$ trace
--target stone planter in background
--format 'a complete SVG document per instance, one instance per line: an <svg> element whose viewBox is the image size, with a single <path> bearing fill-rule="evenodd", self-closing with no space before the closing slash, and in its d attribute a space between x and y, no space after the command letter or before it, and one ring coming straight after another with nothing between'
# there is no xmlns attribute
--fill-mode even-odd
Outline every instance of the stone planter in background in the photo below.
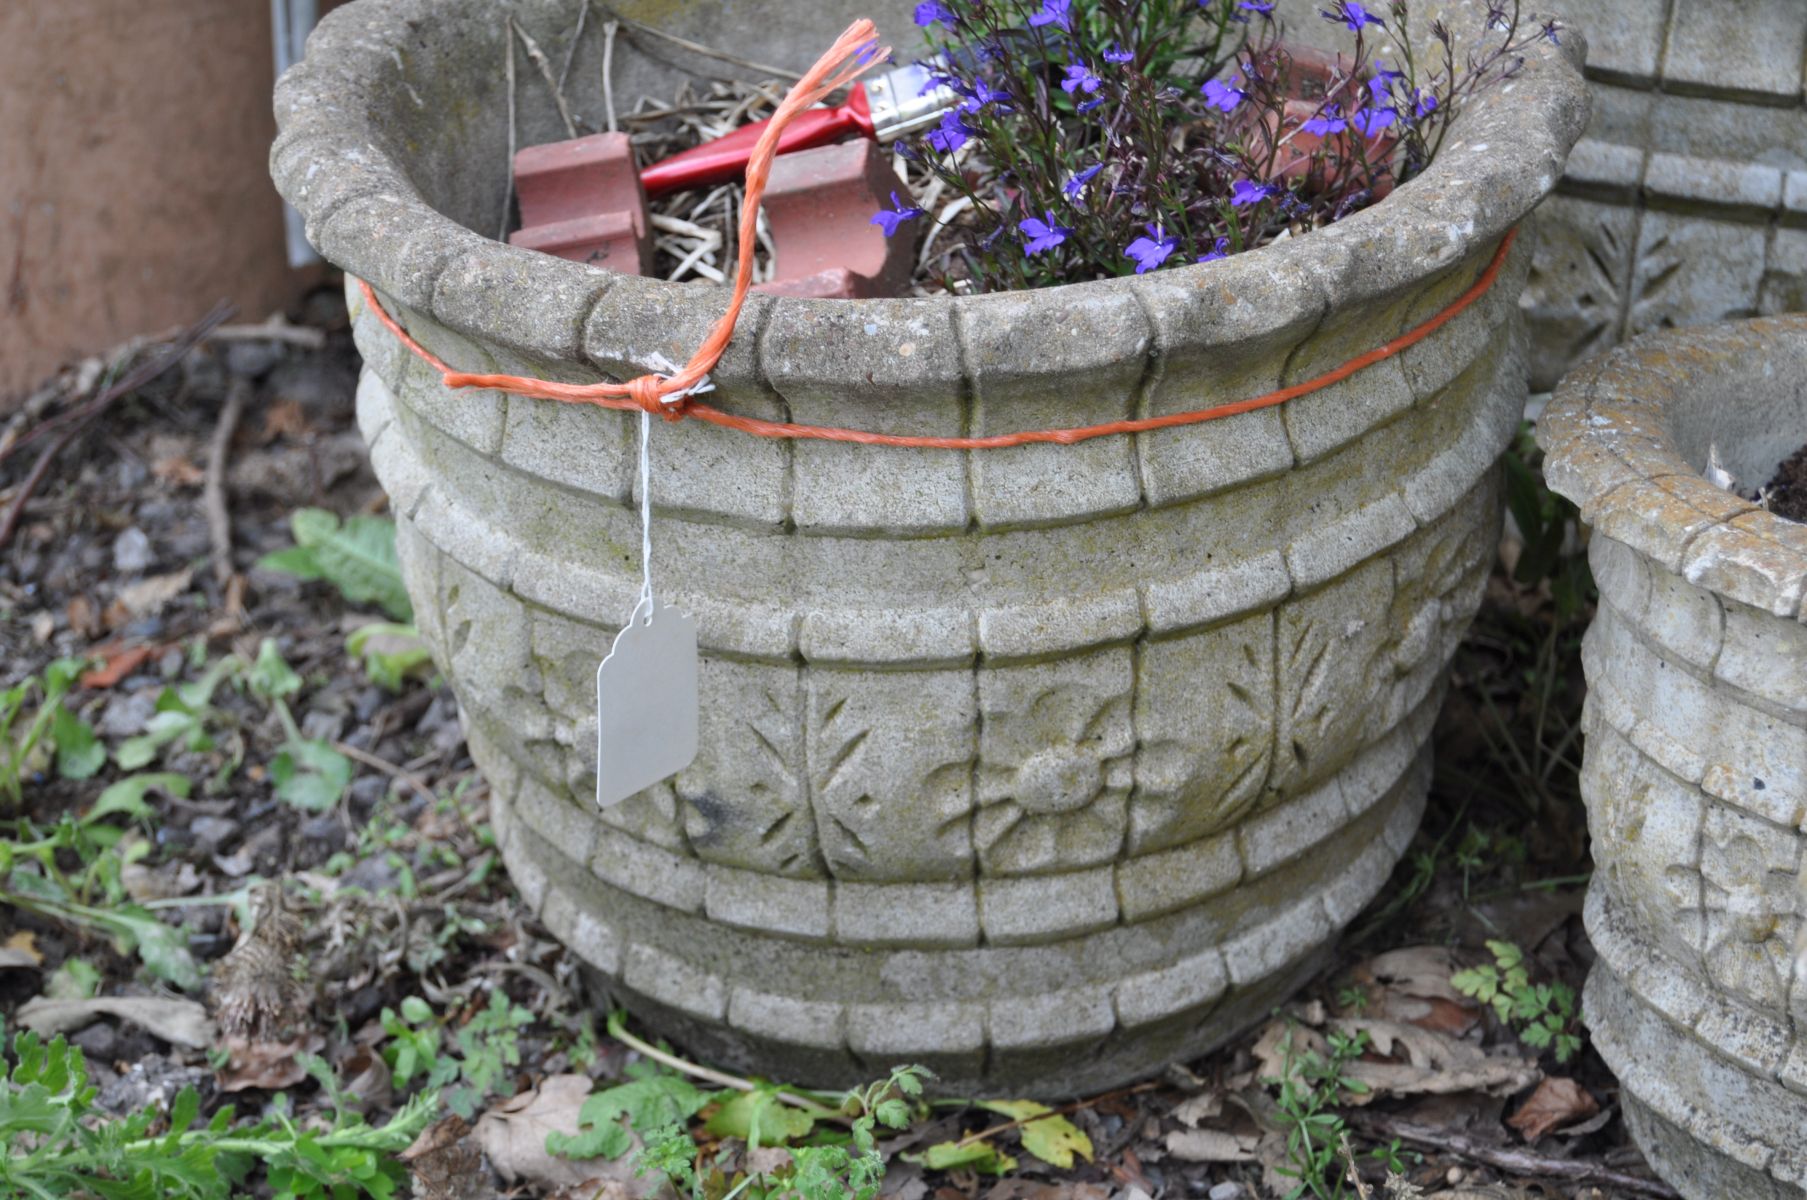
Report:
<svg viewBox="0 0 1807 1200"><path fill-rule="evenodd" d="M1777 463L1807 439L1807 317L1766 319L1648 336L1564 380L1539 426L1550 485L1576 502L1592 531L1589 556L1602 597L1583 649L1587 678L1583 786L1597 867L1588 894L1587 927L1600 957L1585 988L1585 1016L1596 1047L1619 1078L1630 1127L1654 1167L1690 1199L1807 1196L1807 878L1801 873L1807 800L1807 527L1762 511L1701 477L1711 449L1746 487L1767 482Z"/></svg>
<svg viewBox="0 0 1807 1200"><path fill-rule="evenodd" d="M1803 62L1807 44L1807 5L1798 0L1583 0L1554 6L1588 41L1587 73L1594 98L1594 116L1552 198L1538 213L1539 242L1524 297L1531 333L1532 391L1548 391L1574 363L1645 331L1807 308L1807 108L1803 102Z"/></svg>
<svg viewBox="0 0 1807 1200"><path fill-rule="evenodd" d="M659 592L699 621L703 750L677 779L601 813L593 805L594 671L639 590L633 417L443 387L357 304L361 422L396 513L404 567L424 634L457 692L507 861L523 896L631 1009L705 1058L807 1083L851 1083L902 1062L925 1061L953 1090L1070 1093L1107 1086L1215 1045L1285 996L1381 885L1413 834L1429 778L1428 738L1449 657L1478 600L1498 532L1497 466L1526 396L1519 292L1530 252L1523 242L1486 298L1411 351L1291 405L1150 436L972 454L757 440L693 422L654 428L654 567ZM1312 377L1418 324L1467 288L1554 181L1587 116L1577 43L1540 49L1519 79L1473 105L1429 174L1331 230L1213 264L1105 283L976 298L835 302L753 296L710 401L763 416L912 433L1002 432L1197 408ZM723 291L610 274L495 243L506 141L498 5L477 0L362 0L329 17L279 91L274 174L326 257L373 284L412 333L456 366L582 380L639 375L655 354L685 360L723 307ZM572 8L547 3L514 10L544 44L571 25ZM522 145L560 137L550 108L523 103ZM839 28L797 29L802 61Z"/></svg>

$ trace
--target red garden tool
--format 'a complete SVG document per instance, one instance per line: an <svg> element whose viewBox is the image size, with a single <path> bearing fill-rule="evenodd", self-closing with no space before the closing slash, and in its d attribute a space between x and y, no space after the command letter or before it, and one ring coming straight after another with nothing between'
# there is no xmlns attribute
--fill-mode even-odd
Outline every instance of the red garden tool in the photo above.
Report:
<svg viewBox="0 0 1807 1200"><path fill-rule="evenodd" d="M798 115L783 131L778 142L778 155L809 149L858 137L886 144L939 121L944 113L962 101L958 93L939 81L935 60L901 66L850 88L846 101L835 107L809 110ZM648 197L734 181L743 174L750 153L768 122L752 122L722 137L649 165L641 171L641 183Z"/></svg>

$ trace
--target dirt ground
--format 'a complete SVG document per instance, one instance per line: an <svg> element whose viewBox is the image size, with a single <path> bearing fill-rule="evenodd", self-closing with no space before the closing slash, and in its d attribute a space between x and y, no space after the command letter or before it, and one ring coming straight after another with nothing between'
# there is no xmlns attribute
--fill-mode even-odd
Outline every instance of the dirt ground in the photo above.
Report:
<svg viewBox="0 0 1807 1200"><path fill-rule="evenodd" d="M541 1127L575 1129L582 1099L643 1058L587 1004L576 961L524 912L491 846L484 783L467 756L452 696L399 627L364 635L362 662L346 645L358 628L389 620L378 604L261 561L291 548L297 510L381 517L385 509L352 420L356 364L339 296L323 290L277 341L237 328L121 398L34 471L43 452L126 364L97 362L47 382L0 431L0 509L18 514L0 557L0 686L39 678L59 658L84 660L63 707L93 729L95 746L73 733L22 761L18 801L0 793L0 836L23 848L58 826L110 829L97 850L75 841L51 855L71 894L47 900L31 889L50 874L16 851L0 884L0 1006L9 1034L52 999L77 1003L66 1035L86 1053L103 1113L165 1106L184 1083L199 1089L204 1117L230 1101L243 1113L269 1112L278 1093L304 1121L327 1101L312 1055L374 1124L383 1121L443 1067L442 1122L408 1158L418 1196L637 1196L652 1187L615 1160L586 1169L543 1153ZM1590 862L1578 788L1579 639L1590 611L1574 533L1552 506L1548 530L1509 542L1455 669L1453 695L1437 731L1437 777L1422 832L1388 887L1338 943L1331 965L1273 1021L1149 1084L1085 1102L1065 1115L1090 1144L1065 1169L1032 1152L1023 1126L981 1140L1017 1162L1001 1177L977 1163L937 1170L909 1158L1008 1120L972 1104L938 1108L885 1141L885 1194L917 1200L1283 1196L1302 1184L1290 1171L1325 1149L1309 1194L1328 1196L1667 1196L1628 1141L1611 1077L1570 1012L1592 957L1579 915ZM1505 1018L1484 1000L1486 974L1512 975L1488 942L1520 949L1528 1010ZM163 928L130 936L80 917L79 902L131 912ZM698 1133L730 1178L752 1159L734 1134ZM96 998L161 1003L106 1008Z"/></svg>

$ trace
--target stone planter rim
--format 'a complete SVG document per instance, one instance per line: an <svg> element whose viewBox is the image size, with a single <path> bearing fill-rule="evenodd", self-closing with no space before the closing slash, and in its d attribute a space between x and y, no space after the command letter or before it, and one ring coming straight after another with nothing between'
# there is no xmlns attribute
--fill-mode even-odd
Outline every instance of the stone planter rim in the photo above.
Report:
<svg viewBox="0 0 1807 1200"><path fill-rule="evenodd" d="M1580 69L1586 41L1570 31L1558 46L1539 41L1521 72L1469 102L1432 167L1382 201L1326 229L1214 262L1133 277L974 296L833 301L752 295L716 377L727 384L764 384L757 355L744 352L767 326L800 322L812 330L812 363L841 362L845 371L896 355L895 339L871 337L874 323L911 325L944 311L1004 335L989 337L983 371L1022 380L1061 378L1074 370L1132 357L1216 346L1387 298L1436 278L1488 249L1552 190L1586 122L1590 104ZM309 237L328 259L406 305L429 308L438 322L469 338L502 342L532 359L638 361L631 347L592 345L590 331L642 319L654 304L686 329L705 330L723 311L725 292L612 273L496 242L444 216L426 202L380 124L385 90L401 91L402 47L418 40L417 24L436 19L430 0L363 0L330 13L309 39L307 56L278 81L275 103L279 134L271 152L277 188L303 216ZM1050 354L1044 332L1066 317L1084 326L1084 342ZM533 307L500 330L476 315L497 309L499 294ZM1140 309L1140 319L1104 323L1087 313L1108 308ZM883 373L910 379L927 367L893 363Z"/></svg>
<svg viewBox="0 0 1807 1200"><path fill-rule="evenodd" d="M1793 346L1798 365L1807 367L1807 317L1796 314L1646 334L1568 374L1558 387L1537 428L1537 439L1546 452L1545 474L1551 488L1578 505L1582 520L1600 534L1624 543L1702 587L1777 616L1807 618L1807 525L1787 520L1712 484L1678 450L1672 426L1673 413L1690 395L1709 394L1729 405L1776 383L1764 374L1777 347Z"/></svg>

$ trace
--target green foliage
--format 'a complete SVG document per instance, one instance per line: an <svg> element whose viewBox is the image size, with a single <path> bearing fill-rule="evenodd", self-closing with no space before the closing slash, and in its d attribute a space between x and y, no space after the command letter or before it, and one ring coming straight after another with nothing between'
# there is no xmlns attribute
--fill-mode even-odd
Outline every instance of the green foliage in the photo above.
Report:
<svg viewBox="0 0 1807 1200"><path fill-rule="evenodd" d="M22 799L22 781L53 764L63 778L80 779L90 778L104 764L105 751L89 723L63 703L88 665L86 659L66 658L49 663L41 677L29 678L0 692L0 797L16 806ZM31 719L15 729L32 695L40 697Z"/></svg>
<svg viewBox="0 0 1807 1200"><path fill-rule="evenodd" d="M547 1151L566 1158L619 1158L632 1148L631 1130L678 1128L712 1099L683 1076L661 1070L649 1063L634 1063L628 1068L629 1081L591 1095L580 1109L578 1134L551 1133L547 1140Z"/></svg>
<svg viewBox="0 0 1807 1200"><path fill-rule="evenodd" d="M380 1015L381 1025L391 1040L383 1053L397 1087L404 1087L419 1077L427 1089L442 1089L446 1106L463 1118L470 1119L484 1100L495 1094L507 1077L509 1068L520 1065L518 1030L532 1022L532 1012L512 1002L500 988L491 990L489 1003L456 1030L449 1046L445 1040L446 1025L425 1001L415 996L403 1000L399 1014L386 1007Z"/></svg>
<svg viewBox="0 0 1807 1200"><path fill-rule="evenodd" d="M185 1087L165 1112L151 1108L116 1119L95 1109L83 1055L59 1036L47 1044L29 1032L14 1038L12 1071L0 1081L0 1196L48 1199L64 1196L94 1196L106 1200L223 1200L245 1193L244 1183L259 1163L266 1165L268 1186L276 1200L390 1200L407 1173L394 1154L407 1146L431 1118L435 1098L422 1096L382 1127L369 1127L343 1104L335 1086L327 1089L335 1110L325 1128L299 1128L280 1111L247 1128L234 1128L235 1111L227 1106L201 1125L199 1096ZM319 1076L327 1073L316 1059L308 1066Z"/></svg>
<svg viewBox="0 0 1807 1200"><path fill-rule="evenodd" d="M1522 549L1512 575L1521 584L1534 585L1547 579L1562 622L1579 614L1595 593L1585 554L1564 551L1571 543L1570 531L1578 527L1578 512L1573 504L1546 487L1541 472L1541 452L1536 446L1528 423L1522 424L1517 438L1505 455L1507 507L1522 537Z"/></svg>
<svg viewBox="0 0 1807 1200"><path fill-rule="evenodd" d="M1069 1120L1047 1106L1031 1101L1018 1100L1014 1101L978 1101L978 1107L1023 1122L1018 1128L1023 1148L1050 1165L1064 1169L1073 1167L1075 1155L1090 1162L1094 1151L1090 1139Z"/></svg>
<svg viewBox="0 0 1807 1200"><path fill-rule="evenodd" d="M371 516L354 516L341 523L336 515L323 509L303 508L291 515L291 530L297 545L264 557L258 565L309 580L325 580L336 585L346 600L354 604L375 603L397 621L412 621L412 609L402 582L395 546L394 522Z"/></svg>
<svg viewBox="0 0 1807 1200"><path fill-rule="evenodd" d="M136 770L153 762L172 744L191 752L201 752L212 749L215 743L207 728L219 721L219 715L211 700L222 681L239 675L244 669L243 659L229 655L211 666L198 681L162 689L155 704L155 710L143 733L126 739L116 750L114 756L117 765L126 770Z"/></svg>
<svg viewBox="0 0 1807 1200"><path fill-rule="evenodd" d="M1265 1081L1277 1085L1277 1110L1285 1128L1287 1161L1274 1169L1281 1175L1298 1180L1286 1200L1310 1195L1325 1200L1341 1200L1346 1194L1342 1164L1350 1130L1336 1109L1343 1096L1366 1093L1366 1085L1345 1075L1345 1068L1367 1051L1368 1037L1364 1031L1353 1035L1333 1030L1328 1037L1328 1055L1310 1049L1295 1051L1291 1029L1281 1047L1283 1054L1283 1076Z"/></svg>
<svg viewBox="0 0 1807 1200"><path fill-rule="evenodd" d="M399 692L409 676L423 673L431 663L430 653L413 625L381 622L360 626L346 637L346 649L352 657L361 661L367 677L379 686L391 692Z"/></svg>
<svg viewBox="0 0 1807 1200"><path fill-rule="evenodd" d="M121 954L136 954L152 977L190 991L200 986L200 972L187 948L185 936L130 899L121 879L121 870L150 851L149 843L140 838L127 841L125 829L111 823L111 819L145 820L153 814L144 798L152 788L183 796L190 790L187 778L169 773L132 776L108 786L81 817L65 813L54 826L42 827L19 820L10 834L0 837L0 906L9 906L109 936ZM77 864L65 869L69 857Z"/></svg>
<svg viewBox="0 0 1807 1200"><path fill-rule="evenodd" d="M1539 1049L1553 1049L1557 1063L1568 1063L1583 1046L1574 990L1561 982L1532 984L1523 950L1511 943L1490 939L1486 944L1495 961L1453 973L1450 983L1459 991L1492 1006L1500 1020L1515 1029L1523 1044Z"/></svg>
<svg viewBox="0 0 1807 1200"><path fill-rule="evenodd" d="M317 812L328 810L338 803L356 772L350 759L333 748L329 742L304 736L294 720L285 698L301 688L301 678L286 664L272 639L263 639L258 657L247 673L247 682L253 692L271 703L286 733L283 747L271 761L269 771L277 798L304 810Z"/></svg>
<svg viewBox="0 0 1807 1200"><path fill-rule="evenodd" d="M635 1130L643 1130L643 1147L635 1159L637 1174L662 1176L684 1200L722 1200L743 1195L752 1200L873 1200L882 1184L886 1165L877 1148L877 1128L906 1129L915 1114L926 1072L922 1067L896 1068L888 1078L845 1094L838 1112L852 1119L847 1134L830 1139L818 1131L811 1143L790 1147L790 1162L769 1171L728 1179L719 1166L703 1169L700 1149L680 1117L661 1124L641 1125L627 1108L621 1108L609 1122L627 1139L627 1128L615 1122L624 1115ZM810 1115L812 1122L837 1112L793 1093L771 1088L762 1111L784 1108ZM655 1091L637 1093L632 1102L646 1105L642 1115L657 1118L668 1111L670 1083ZM730 1092L707 1096L692 1090L682 1095L681 1110L693 1099L721 1101L725 1107L755 1093ZM634 1082L676 1077L642 1073ZM547 1148L557 1151L553 1134ZM594 1102L609 1092L590 1098Z"/></svg>

